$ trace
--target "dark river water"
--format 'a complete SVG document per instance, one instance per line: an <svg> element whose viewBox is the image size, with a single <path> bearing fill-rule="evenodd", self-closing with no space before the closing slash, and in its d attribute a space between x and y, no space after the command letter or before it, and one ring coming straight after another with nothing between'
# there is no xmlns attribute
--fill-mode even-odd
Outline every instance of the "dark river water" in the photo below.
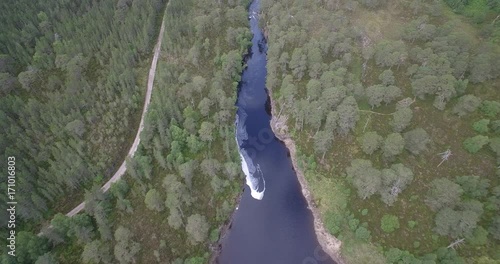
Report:
<svg viewBox="0 0 500 264"><path fill-rule="evenodd" d="M267 46L258 24L259 0L254 0L249 9L250 23L253 35L251 52L247 62L248 67L243 73L239 91L237 104L238 108L236 124L237 128L236 139L240 148L240 154L242 158L242 168L247 176L247 183L238 208L234 214L232 225L222 243L221 253L218 258L217 262L223 264L296 264L334 263L322 250L318 242L314 231L312 214L303 195L296 175L293 169L288 150L282 142L276 139L270 127L270 117L267 91L265 87L266 73L266 52Z"/></svg>

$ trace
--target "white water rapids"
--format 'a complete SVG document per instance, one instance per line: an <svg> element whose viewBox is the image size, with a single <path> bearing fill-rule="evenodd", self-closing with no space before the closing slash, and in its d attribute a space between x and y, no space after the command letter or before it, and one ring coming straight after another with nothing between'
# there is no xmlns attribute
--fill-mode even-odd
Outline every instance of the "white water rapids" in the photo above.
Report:
<svg viewBox="0 0 500 264"><path fill-rule="evenodd" d="M237 113L236 120L236 141L238 145L238 149L241 159L242 165L242 169L246 177L246 183L249 187L251 191L251 196L255 199L262 200L264 195L265 189L265 182L262 171L261 172L260 167L258 164L255 166L254 162L248 154L247 150L243 146L245 140L248 140L248 135L245 123L247 115L241 108Z"/></svg>

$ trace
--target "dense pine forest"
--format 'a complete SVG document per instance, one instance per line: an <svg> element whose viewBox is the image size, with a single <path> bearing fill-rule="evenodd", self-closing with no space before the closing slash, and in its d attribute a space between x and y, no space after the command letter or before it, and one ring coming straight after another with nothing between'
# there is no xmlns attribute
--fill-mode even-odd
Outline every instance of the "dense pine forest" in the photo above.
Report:
<svg viewBox="0 0 500 264"><path fill-rule="evenodd" d="M158 18L165 3L160 1L39 1L2 1L0 18L3 26L0 34L1 70L1 110L2 136L0 146L3 161L8 156L15 156L18 160L18 214L23 220L35 223L50 215L51 208L68 209L75 204L60 198L69 195L82 197L81 189L93 182L99 182L113 173L129 146L129 137L134 135L138 114L143 103L144 79L144 66L149 59L159 23ZM1 220L6 220L3 209Z"/></svg>
<svg viewBox="0 0 500 264"><path fill-rule="evenodd" d="M101 182L112 174L124 158L138 125L138 120L144 98L146 71L166 2L161 0L143 1L122 0L118 1L6 1L0 2L0 19L2 26L0 33L0 117L1 121L0 158L6 161L9 155L17 158L17 173L16 192L18 225L17 231L24 230L36 233L41 230L39 224L50 218L57 212L65 212L83 200L83 190ZM34 263L37 253L32 253L32 257L19 256L16 263ZM19 243L25 243L34 234L20 233ZM7 211L2 209L0 216L2 227L6 227ZM1 191L7 193L6 177L2 177ZM49 247L49 243L41 243L36 250L43 251ZM7 195L1 195L2 204L6 203Z"/></svg>
<svg viewBox="0 0 500 264"><path fill-rule="evenodd" d="M10 88L3 90L2 121L5 137L2 142L5 156L18 156L19 202L22 206L23 229L18 228L16 258L1 253L3 263L206 263L219 238L220 228L234 209L243 181L233 129L237 86L243 66L243 56L251 43L246 8L248 1L193 1L171 0L167 3L156 1L88 1L80 3L43 3L29 7L32 13L10 17L18 9L28 8L28 3L14 2L5 5L10 11L2 8L2 19L12 27L2 32L3 75ZM145 84L145 70L165 6L165 30L153 93L139 147L133 158L127 158L127 174L104 194L100 188L103 180L116 170L116 162L125 157L121 152L131 145L129 134L136 132L135 115L141 109ZM73 217L65 217L64 204L76 205L85 199L85 211ZM26 35L22 40L4 40Z"/></svg>
<svg viewBox="0 0 500 264"><path fill-rule="evenodd" d="M279 120L287 124L276 129L294 140L298 150L298 158L326 228L342 241L342 255L347 263L497 263L500 259L500 203L499 166L500 82L500 50L498 43L500 6L498 1L424 1L420 0L400 1L391 0L323 1L263 0L261 22L269 39L267 87L271 90Z"/></svg>

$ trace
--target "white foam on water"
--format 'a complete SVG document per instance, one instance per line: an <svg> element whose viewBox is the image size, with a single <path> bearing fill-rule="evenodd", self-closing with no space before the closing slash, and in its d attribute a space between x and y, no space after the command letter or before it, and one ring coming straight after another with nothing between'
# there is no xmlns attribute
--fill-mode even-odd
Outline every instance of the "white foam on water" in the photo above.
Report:
<svg viewBox="0 0 500 264"><path fill-rule="evenodd" d="M238 145L238 151L240 155L242 164L242 170L246 177L246 183L249 187L251 191L251 196L255 199L262 200L264 195L265 189L265 183L262 172L259 165L257 165L257 169L254 165L253 162L245 150L241 148L244 140L248 139L248 136L244 122L247 116L245 112L242 112L241 121L239 116L237 114L236 121L236 136L235 138ZM260 187L259 182L259 178L254 176L256 172L259 172L261 177L263 181L263 185L262 191L259 191Z"/></svg>
<svg viewBox="0 0 500 264"><path fill-rule="evenodd" d="M262 191L258 192L259 186L259 179L253 176L253 173L250 173L248 165L245 159L241 153L240 152L240 156L242 161L242 169L244 173L246 176L246 183L249 187L251 191L251 195L254 199L261 200L262 200L264 195L265 189L265 185Z"/></svg>

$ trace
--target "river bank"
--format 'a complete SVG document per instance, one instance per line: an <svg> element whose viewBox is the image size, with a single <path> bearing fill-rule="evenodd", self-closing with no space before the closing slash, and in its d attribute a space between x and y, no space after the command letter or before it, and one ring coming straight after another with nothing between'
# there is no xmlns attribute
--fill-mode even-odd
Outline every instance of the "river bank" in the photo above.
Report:
<svg viewBox="0 0 500 264"><path fill-rule="evenodd" d="M221 253L224 239L231 229L235 213L237 212L242 196L244 193L244 183L242 183L242 190L240 194L235 198L235 202L236 206L234 210L233 210L228 218L224 223L224 224L219 227L219 238L216 242L211 244L210 246L211 256L209 262L211 264L215 264L220 262L218 260Z"/></svg>
<svg viewBox="0 0 500 264"><path fill-rule="evenodd" d="M271 128L277 138L283 142L289 151L291 160L299 182L301 187L302 193L306 200L309 208L311 210L314 220L314 229L319 243L324 251L338 264L344 264L345 262L341 257L340 251L341 245L341 241L329 233L325 228L321 217L321 213L318 208L314 205L313 198L308 187L304 174L298 166L296 155L296 145L294 141L290 136L288 132L287 122L287 116L281 113L276 113L276 104L272 97L272 92L270 89L269 92L268 99L270 103L271 113Z"/></svg>

